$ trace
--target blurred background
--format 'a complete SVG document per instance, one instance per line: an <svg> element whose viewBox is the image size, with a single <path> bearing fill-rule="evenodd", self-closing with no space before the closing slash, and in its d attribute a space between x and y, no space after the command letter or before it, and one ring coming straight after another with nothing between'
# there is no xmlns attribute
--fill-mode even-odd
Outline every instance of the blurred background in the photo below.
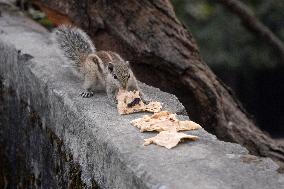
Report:
<svg viewBox="0 0 284 189"><path fill-rule="evenodd" d="M242 23L240 18L234 14L225 6L220 1L200 0L171 0L178 18L189 28L198 44L201 56L218 77L222 79L235 93L235 94L242 103L247 111L251 114L257 125L269 133L273 138L284 138L284 65L283 60L273 47L269 45L260 37L246 28ZM243 1L253 12L256 18L258 19L274 33L283 43L284 39L284 0L247 0Z"/></svg>

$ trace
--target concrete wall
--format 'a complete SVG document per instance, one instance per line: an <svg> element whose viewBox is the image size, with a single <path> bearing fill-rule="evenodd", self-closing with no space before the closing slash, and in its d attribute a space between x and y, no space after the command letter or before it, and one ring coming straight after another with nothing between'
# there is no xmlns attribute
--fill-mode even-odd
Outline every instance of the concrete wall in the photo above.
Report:
<svg viewBox="0 0 284 189"><path fill-rule="evenodd" d="M0 75L1 79L0 104L0 157L0 187L5 185L14 188L18 186L40 188L128 188L157 188L161 189L172 188L176 189L193 188L276 188L284 188L284 177L276 171L278 167L272 160L248 155L247 150L236 144L219 141L212 135L203 130L187 132L199 136L200 140L196 142L186 142L171 150L153 145L143 147L143 139L156 135L151 133L141 133L128 122L144 114L137 114L122 116L118 115L116 108L109 105L105 94L95 94L94 98L84 99L78 95L81 89L81 79L74 75L70 68L65 67L49 39L49 32L23 16L7 14L5 11L0 19ZM151 99L163 102L167 110L178 113L181 119L189 119L184 113L184 108L178 101L175 96L162 92L155 88L140 84L143 90Z"/></svg>

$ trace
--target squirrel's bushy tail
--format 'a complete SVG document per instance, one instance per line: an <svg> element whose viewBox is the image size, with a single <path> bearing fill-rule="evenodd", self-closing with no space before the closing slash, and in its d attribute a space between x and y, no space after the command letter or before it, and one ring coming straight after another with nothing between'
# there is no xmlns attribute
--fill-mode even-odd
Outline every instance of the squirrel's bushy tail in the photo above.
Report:
<svg viewBox="0 0 284 189"><path fill-rule="evenodd" d="M85 32L80 29L75 27L62 25L55 29L52 33L52 39L53 41L58 47L62 52L66 58L76 65L78 67L80 67L90 53L95 53L95 47L92 42L90 38Z"/></svg>

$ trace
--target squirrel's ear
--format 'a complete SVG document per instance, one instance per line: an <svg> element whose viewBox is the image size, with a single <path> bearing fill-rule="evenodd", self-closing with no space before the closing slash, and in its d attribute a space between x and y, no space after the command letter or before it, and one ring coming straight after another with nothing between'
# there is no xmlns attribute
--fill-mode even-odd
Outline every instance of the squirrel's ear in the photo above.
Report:
<svg viewBox="0 0 284 189"><path fill-rule="evenodd" d="M108 64L108 70L111 72L113 72L113 67L114 67L112 63L110 61Z"/></svg>

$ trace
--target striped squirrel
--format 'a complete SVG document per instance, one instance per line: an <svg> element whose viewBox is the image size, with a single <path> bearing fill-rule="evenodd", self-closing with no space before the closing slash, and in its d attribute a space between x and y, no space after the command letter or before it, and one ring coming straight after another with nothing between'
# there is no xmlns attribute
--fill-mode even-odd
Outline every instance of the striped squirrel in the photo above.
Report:
<svg viewBox="0 0 284 189"><path fill-rule="evenodd" d="M95 47L90 38L84 31L80 29L75 27L61 25L52 32L52 38L53 42L61 52L67 61L72 63L77 69L84 77L84 82L83 84L84 92L79 94L84 98L92 97L95 91L105 90L109 99L111 104L114 105L117 103L116 98L117 93L119 88L130 91L136 90L140 91L141 99L145 102L144 95L140 90L137 84L137 81L129 65L129 62L122 59L120 55L114 52L110 51L96 51Z"/></svg>

